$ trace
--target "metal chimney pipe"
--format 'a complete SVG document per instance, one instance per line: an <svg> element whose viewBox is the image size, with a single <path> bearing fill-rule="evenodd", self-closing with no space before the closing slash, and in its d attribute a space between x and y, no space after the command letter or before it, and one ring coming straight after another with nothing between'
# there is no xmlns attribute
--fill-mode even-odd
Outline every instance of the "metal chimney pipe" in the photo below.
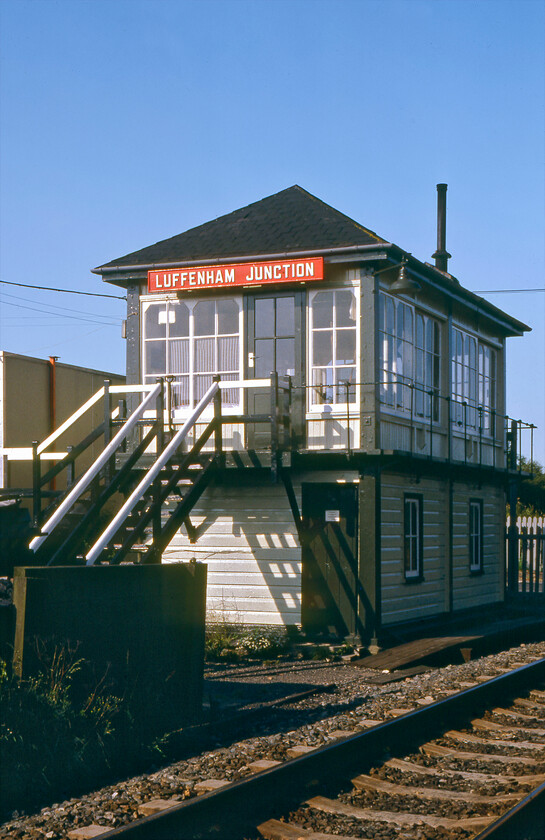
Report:
<svg viewBox="0 0 545 840"><path fill-rule="evenodd" d="M448 260L451 256L446 250L446 200L447 184L437 184L437 249L432 256L435 261L435 265L437 269L444 272L448 272Z"/></svg>

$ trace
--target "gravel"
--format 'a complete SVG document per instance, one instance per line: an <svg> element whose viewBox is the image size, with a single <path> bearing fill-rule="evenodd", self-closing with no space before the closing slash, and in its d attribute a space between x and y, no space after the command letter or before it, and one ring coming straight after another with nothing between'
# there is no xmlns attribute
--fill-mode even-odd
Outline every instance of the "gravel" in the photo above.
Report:
<svg viewBox="0 0 545 840"><path fill-rule="evenodd" d="M545 641L521 646L467 663L430 670L397 682L378 685L370 681L377 677L377 672L344 663L287 662L253 666L210 666L206 673L206 692L211 715L223 720L238 711L258 708L259 704L315 687L318 691L310 697L269 709L258 718L241 719L228 734L220 728L208 735L194 753L168 765L61 803L54 803L35 814L12 814L8 822L0 827L0 837L24 840L62 840L74 828L95 824L113 828L138 818L138 806L152 799L172 799L181 801L196 794L195 784L208 779L235 781L250 774L249 764L259 759L285 760L289 747L300 745L317 747L329 742L335 731L352 731L410 709L427 704L521 664L545 657ZM452 833L421 826L416 834L377 822L364 829L376 840L409 837L431 838L454 837ZM536 750L535 755L542 763L531 768L515 763L498 767L491 754L488 771L521 776L545 771L545 755ZM297 822L319 831L331 830L331 817L301 808L296 814ZM459 767L454 759L444 759L440 765L446 769L476 770L486 772L481 763L468 761ZM442 778L414 774L414 785L440 787ZM354 821L348 818L336 819L335 833L354 834ZM401 771L384 766L377 771L379 778L398 783ZM508 791L500 784L488 782L479 787L478 792L492 795ZM465 802L441 806L449 816L465 813ZM345 800L360 805L368 801L368 794L361 792L345 795ZM449 788L468 790L468 780L448 778ZM433 766L434 760L420 754L409 758L424 767ZM532 750L520 750L514 744L512 754L532 756ZM494 717L494 721L509 724L508 718ZM441 742L453 744L445 737Z"/></svg>

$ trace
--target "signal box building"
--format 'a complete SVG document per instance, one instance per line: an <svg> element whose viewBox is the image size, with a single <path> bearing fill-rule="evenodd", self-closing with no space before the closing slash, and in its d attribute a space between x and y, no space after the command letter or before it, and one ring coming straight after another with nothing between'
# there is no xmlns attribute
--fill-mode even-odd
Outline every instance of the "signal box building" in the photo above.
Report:
<svg viewBox="0 0 545 840"><path fill-rule="evenodd" d="M211 616L235 618L248 623L302 625L307 631L373 640L396 623L448 614L503 601L505 580L504 532L507 481L505 395L505 340L529 328L465 288L448 271L444 232L446 185L438 185L438 243L434 265L422 261L296 186L94 269L106 281L127 290L127 379L129 383L167 382L168 433L181 427L217 376L221 387L222 464L162 554L164 564L195 558L208 564L208 608Z"/></svg>

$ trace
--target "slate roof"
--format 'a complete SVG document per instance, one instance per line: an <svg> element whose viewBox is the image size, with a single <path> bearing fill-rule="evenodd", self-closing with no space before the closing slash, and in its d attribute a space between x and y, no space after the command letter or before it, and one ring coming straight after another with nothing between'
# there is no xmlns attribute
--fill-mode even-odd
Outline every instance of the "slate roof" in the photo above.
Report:
<svg viewBox="0 0 545 840"><path fill-rule="evenodd" d="M348 246L382 244L386 242L374 233L298 186L294 186L211 221L100 266L95 270L140 266L201 260L318 250Z"/></svg>

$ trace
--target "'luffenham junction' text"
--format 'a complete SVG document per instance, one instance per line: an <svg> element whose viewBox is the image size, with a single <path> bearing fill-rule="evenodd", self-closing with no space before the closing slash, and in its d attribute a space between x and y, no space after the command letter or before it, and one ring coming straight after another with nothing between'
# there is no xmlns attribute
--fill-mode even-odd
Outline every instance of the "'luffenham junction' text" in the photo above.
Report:
<svg viewBox="0 0 545 840"><path fill-rule="evenodd" d="M323 279L323 258L318 258L234 264L230 265L201 266L157 270L148 271L148 292L159 293L178 291L206 290L211 288L260 285L265 283L304 282Z"/></svg>

